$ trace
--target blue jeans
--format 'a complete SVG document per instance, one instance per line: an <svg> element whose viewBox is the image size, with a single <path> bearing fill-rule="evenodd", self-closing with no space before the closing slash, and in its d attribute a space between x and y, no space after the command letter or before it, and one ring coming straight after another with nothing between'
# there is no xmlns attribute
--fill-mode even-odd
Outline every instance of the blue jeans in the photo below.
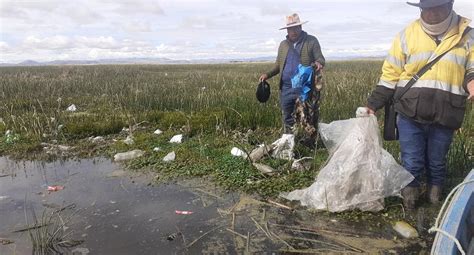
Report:
<svg viewBox="0 0 474 255"><path fill-rule="evenodd" d="M301 92L301 88L295 88L297 89L289 88L283 88L280 93L280 101L282 113L283 121L284 128L286 133L290 132L291 129L295 123L295 119L294 115L296 99L300 96Z"/></svg>
<svg viewBox="0 0 474 255"><path fill-rule="evenodd" d="M399 140L401 148L401 158L403 167L411 173L416 179L407 186L415 187L420 186L421 179L424 171L426 171L426 178L427 184L443 186L447 171L446 167L447 155L453 136L455 130L434 124L421 124L399 114L398 113L397 123L399 134Z"/></svg>

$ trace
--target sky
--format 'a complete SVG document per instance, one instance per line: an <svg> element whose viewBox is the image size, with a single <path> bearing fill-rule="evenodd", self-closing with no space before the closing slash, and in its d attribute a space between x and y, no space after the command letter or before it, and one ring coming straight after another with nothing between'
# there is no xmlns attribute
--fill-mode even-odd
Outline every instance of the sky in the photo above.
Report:
<svg viewBox="0 0 474 255"><path fill-rule="evenodd" d="M317 37L321 44L323 53L328 59L356 56L384 56L389 48L394 36L408 24L419 17L419 9L411 6L400 0L303 0L293 1L271 0L96 0L0 0L0 63L16 63L27 60L41 61L64 60L87 60L129 58L167 58L177 60L218 59L240 59L275 56L279 43L286 35L286 30L279 30L285 23L285 16L294 13L298 13L302 21L309 21L303 25L303 30ZM454 6L455 12L471 19L474 15L474 0L456 0Z"/></svg>

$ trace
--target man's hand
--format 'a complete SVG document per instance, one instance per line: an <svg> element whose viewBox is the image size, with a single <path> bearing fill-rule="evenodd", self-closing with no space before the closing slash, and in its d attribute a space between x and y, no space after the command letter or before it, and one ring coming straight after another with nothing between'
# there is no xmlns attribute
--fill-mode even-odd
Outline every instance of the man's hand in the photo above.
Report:
<svg viewBox="0 0 474 255"><path fill-rule="evenodd" d="M311 65L315 70L316 71L321 70L323 68L322 64L318 63L320 62L314 61L316 62L311 63Z"/></svg>
<svg viewBox="0 0 474 255"><path fill-rule="evenodd" d="M260 82L264 81L268 79L268 75L266 74L262 74L259 79Z"/></svg>
<svg viewBox="0 0 474 255"><path fill-rule="evenodd" d="M472 81L468 82L467 87L469 95L467 99L468 100L474 101L474 80L470 80Z"/></svg>
<svg viewBox="0 0 474 255"><path fill-rule="evenodd" d="M356 117L367 117L371 114L375 114L375 112L373 110L366 106L367 107L358 107L356 111Z"/></svg>

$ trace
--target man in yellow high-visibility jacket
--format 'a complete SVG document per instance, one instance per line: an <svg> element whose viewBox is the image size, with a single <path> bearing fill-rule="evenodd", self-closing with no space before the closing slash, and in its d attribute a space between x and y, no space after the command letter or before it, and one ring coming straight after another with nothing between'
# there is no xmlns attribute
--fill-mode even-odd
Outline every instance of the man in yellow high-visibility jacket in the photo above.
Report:
<svg viewBox="0 0 474 255"><path fill-rule="evenodd" d="M398 113L397 124L401 149L401 156L402 164L416 179L402 190L404 205L409 209L414 209L420 193L420 181L425 170L428 187L428 200L432 203L439 203L446 175L446 157L455 130L461 127L465 113L466 99L474 100L474 30L469 30L470 20L456 14L453 10L453 0L420 0L420 3L407 3L419 7L421 11L420 18L410 24L396 36L382 69L383 73L377 86L368 99L369 113L373 113L384 106L386 102L396 95L421 68L437 56L449 50L446 54L411 87L395 104L395 108Z"/></svg>

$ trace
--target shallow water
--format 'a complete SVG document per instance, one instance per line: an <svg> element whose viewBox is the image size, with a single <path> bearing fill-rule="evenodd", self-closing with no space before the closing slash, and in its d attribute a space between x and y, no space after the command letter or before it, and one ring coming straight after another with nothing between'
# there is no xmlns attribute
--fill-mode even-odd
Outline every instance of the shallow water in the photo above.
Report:
<svg viewBox="0 0 474 255"><path fill-rule="evenodd" d="M91 254L169 254L182 252L184 247L182 236L174 233L182 232L189 241L216 226L217 222L211 221L218 216L216 207L224 206L219 199L205 198L180 185L168 185L150 186L146 178L124 174L120 166L105 159L99 159L48 163L30 162L15 162L5 158L0 159L0 179L0 238L15 242L8 245L0 245L0 254L31 254L32 248L27 232L17 233L11 232L26 227L25 210L25 201L30 224L33 210L39 220L44 210L50 211L73 204L76 208L61 211L62 217L71 217L71 222L66 225L72 233L71 240L85 240L82 244L70 249L69 252L77 248L87 248ZM54 192L47 192L47 185L62 185L65 189ZM195 212L190 215L177 215L174 210L183 210ZM197 243L187 251L199 251L204 247ZM118 177L110 177L110 175L121 175Z"/></svg>
<svg viewBox="0 0 474 255"><path fill-rule="evenodd" d="M341 253L348 252L405 254L427 249L419 246L420 240L400 240L388 224L376 225L371 222L355 222L338 219L335 214L313 213L306 210L289 210L268 201L259 201L249 196L220 190L208 181L197 179L184 181L174 184L150 185L153 176L124 171L120 165L102 158L47 163L27 161L16 162L0 156L0 254L32 254L32 245L27 231L18 233L12 232L26 227L25 211L31 226L34 212L39 220L44 212L49 213L70 205L75 207L60 211L61 218L66 222L67 232L72 232L66 240L83 240L80 245L60 250L66 254L239 254L245 253L274 254L302 252L327 253ZM63 190L48 192L47 187L54 185L64 186ZM189 215L176 214L176 210L194 212Z"/></svg>

